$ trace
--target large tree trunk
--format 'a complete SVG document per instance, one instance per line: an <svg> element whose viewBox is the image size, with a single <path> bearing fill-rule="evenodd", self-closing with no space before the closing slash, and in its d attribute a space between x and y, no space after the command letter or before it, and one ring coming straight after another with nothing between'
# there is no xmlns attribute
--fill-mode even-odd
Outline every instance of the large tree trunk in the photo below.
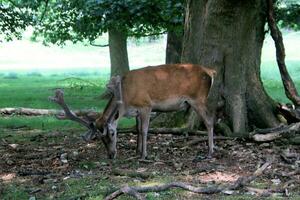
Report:
<svg viewBox="0 0 300 200"><path fill-rule="evenodd" d="M183 34L181 33L177 33L173 31L169 31L167 35L167 39L166 56L166 64L169 64L180 63L181 59L182 50L182 46Z"/></svg>
<svg viewBox="0 0 300 200"><path fill-rule="evenodd" d="M109 35L109 49L110 53L111 69L111 76L120 75L122 75L128 71L129 71L129 65L127 49L127 35L124 33L115 29L109 29L108 33Z"/></svg>
<svg viewBox="0 0 300 200"><path fill-rule="evenodd" d="M195 63L214 68L218 71L209 99L209 105L212 110L216 109L218 101L223 100L224 102L223 112L230 125L234 132L242 135L248 132L250 128L254 126L262 128L275 126L279 124L275 114L275 104L272 100L266 93L263 87L260 76L260 67L261 51L264 38L264 28L266 16L266 6L263 0L248 0L242 1L230 0L187 0L185 28L182 59L182 62L188 62Z"/></svg>

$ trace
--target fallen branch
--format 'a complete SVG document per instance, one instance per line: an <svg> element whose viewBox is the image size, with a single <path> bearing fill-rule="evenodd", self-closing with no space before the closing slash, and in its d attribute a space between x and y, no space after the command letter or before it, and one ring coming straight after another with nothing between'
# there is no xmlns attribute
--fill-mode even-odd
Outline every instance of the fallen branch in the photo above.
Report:
<svg viewBox="0 0 300 200"><path fill-rule="evenodd" d="M260 130L256 130L250 133L250 137L255 141L260 142L267 142L275 140L281 138L286 137L290 137L294 134L299 134L300 132L300 122L292 124L285 126L281 126L274 128L263 130L265 129Z"/></svg>
<svg viewBox="0 0 300 200"><path fill-rule="evenodd" d="M48 115L63 115L65 111L61 110L51 109L42 109L28 108L21 107L17 108L0 108L0 114L5 115L22 115L31 116ZM71 111L73 112L78 116L91 116L93 115L97 116L98 114L97 112L90 110L74 110L76 111Z"/></svg>
<svg viewBox="0 0 300 200"><path fill-rule="evenodd" d="M155 192L159 192L167 190L173 188L179 188L200 194L211 194L220 193L224 191L231 190L235 190L244 186L249 183L262 174L267 167L270 166L271 162L267 162L254 172L252 176L249 176L241 177L231 185L227 186L218 186L218 185L206 187L195 187L186 183L182 182L173 182L165 184L152 186L127 186L123 187L109 195L104 199L107 200L112 200L124 194L126 194L134 197L139 200L143 200L146 198L139 193Z"/></svg>

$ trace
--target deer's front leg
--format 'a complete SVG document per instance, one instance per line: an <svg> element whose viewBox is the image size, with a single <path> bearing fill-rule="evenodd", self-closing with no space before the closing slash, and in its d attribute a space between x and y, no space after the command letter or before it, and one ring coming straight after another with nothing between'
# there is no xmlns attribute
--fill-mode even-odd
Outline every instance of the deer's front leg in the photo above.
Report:
<svg viewBox="0 0 300 200"><path fill-rule="evenodd" d="M142 141L142 152L141 159L146 159L147 155L147 136L149 125L150 118L151 108L142 108L140 114L141 125Z"/></svg>

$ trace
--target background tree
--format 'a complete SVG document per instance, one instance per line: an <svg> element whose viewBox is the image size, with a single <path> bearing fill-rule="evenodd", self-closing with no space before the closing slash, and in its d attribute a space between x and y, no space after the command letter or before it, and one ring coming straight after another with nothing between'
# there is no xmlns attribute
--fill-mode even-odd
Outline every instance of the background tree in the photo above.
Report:
<svg viewBox="0 0 300 200"><path fill-rule="evenodd" d="M88 40L91 44L95 44L95 40L104 33L108 32L109 39L108 44L110 50L111 70L111 75L122 74L129 70L129 66L127 48L127 37L140 37L165 33L167 29L176 31L176 26L182 22L183 8L181 1L170 1L166 0L162 1L157 0L153 1L120 0L86 1L71 1L63 0L61 1L52 1L48 4L48 8L44 13L40 10L39 14L44 16L42 22L38 24L37 28L35 33L43 36L46 43L64 44L65 41L69 40L73 42Z"/></svg>
<svg viewBox="0 0 300 200"><path fill-rule="evenodd" d="M218 72L213 89L210 96L212 109L216 109L217 103L219 101L223 102L222 112L224 119L228 121L233 131L239 135L247 133L253 126L262 128L278 126L279 122L276 116L276 103L268 96L263 87L260 75L261 51L266 31L265 26L268 12L267 5L267 1L263 0L234 1L222 0L202 1L188 0L187 2L183 54L182 61L196 63L215 68Z"/></svg>

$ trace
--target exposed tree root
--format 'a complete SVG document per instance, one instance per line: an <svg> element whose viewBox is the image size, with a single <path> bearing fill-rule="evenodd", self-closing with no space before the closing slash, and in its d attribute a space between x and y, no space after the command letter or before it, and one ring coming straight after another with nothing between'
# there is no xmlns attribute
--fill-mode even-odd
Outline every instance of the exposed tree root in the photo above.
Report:
<svg viewBox="0 0 300 200"><path fill-rule="evenodd" d="M296 123L295 123L285 126L281 126L274 128L258 130L256 130L250 133L251 138L255 141L260 142L266 142L273 141L273 140L285 137L290 137L294 135L295 134L299 134L300 132L300 122Z"/></svg>
<svg viewBox="0 0 300 200"><path fill-rule="evenodd" d="M277 106L277 110L283 115L286 120L288 124L299 122L300 122L300 108L297 108L296 110L295 106L289 104L285 104L279 103Z"/></svg>
<svg viewBox="0 0 300 200"><path fill-rule="evenodd" d="M155 192L159 192L167 190L173 188L179 188L200 194L213 194L218 193L229 190L235 190L240 188L244 186L249 183L262 174L267 167L272 163L268 161L253 173L253 175L249 176L241 177L231 185L221 186L218 185L206 187L195 187L186 183L182 182L173 182L165 184L152 186L140 186L142 187L136 186L127 186L123 187L109 195L104 199L107 200L111 200L116 198L121 195L126 194L134 197L139 200L143 200L146 198L139 193Z"/></svg>

